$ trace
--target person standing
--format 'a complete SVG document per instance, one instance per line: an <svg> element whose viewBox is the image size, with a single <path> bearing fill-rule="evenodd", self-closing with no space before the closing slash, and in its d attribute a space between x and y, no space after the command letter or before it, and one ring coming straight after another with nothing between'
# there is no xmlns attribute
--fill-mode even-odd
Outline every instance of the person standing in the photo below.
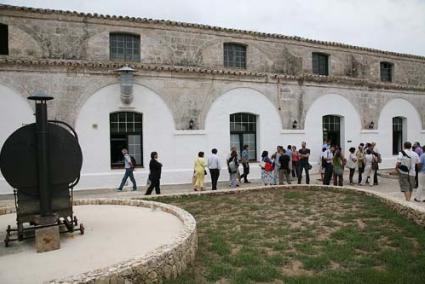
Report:
<svg viewBox="0 0 425 284"><path fill-rule="evenodd" d="M130 156L128 153L128 150L124 148L123 150L122 148L122 152L124 159L125 173L122 179L121 183L118 188L117 191L122 191L125 183L129 177L133 185L133 191L136 191L137 189L136 181L135 181L133 173L134 169L134 166Z"/></svg>
<svg viewBox="0 0 425 284"><path fill-rule="evenodd" d="M334 146L331 146L330 148L326 150L324 155L325 171L323 180L323 184L326 185L330 185L330 183L333 173L333 164L334 150Z"/></svg>
<svg viewBox="0 0 425 284"><path fill-rule="evenodd" d="M368 147L365 154L364 158L365 164L365 169L364 174L365 172L366 178L364 184L364 185L368 184L371 186L373 186L373 177L374 171L372 167L375 157L372 153L371 149ZM372 175L372 179L371 177Z"/></svg>
<svg viewBox="0 0 425 284"><path fill-rule="evenodd" d="M420 158L423 153L422 147L421 147L419 142L415 142L413 146L412 145L412 150L414 150ZM416 171L415 184L415 188L418 188L419 184L419 176L418 178L419 172L419 167L416 167Z"/></svg>
<svg viewBox="0 0 425 284"><path fill-rule="evenodd" d="M411 146L412 146L410 142L406 141L403 146L404 146L404 150L401 151L398 156L396 165L396 169L399 174L399 179L400 189L404 194L406 201L410 201L413 189L415 185L415 174L416 176L415 167L419 162L419 158L416 152L411 150Z"/></svg>
<svg viewBox="0 0 425 284"><path fill-rule="evenodd" d="M353 185L353 178L357 164L357 158L355 154L355 149L356 148L352 147L349 149L349 153L347 161L347 166L349 169L349 181L350 185Z"/></svg>
<svg viewBox="0 0 425 284"><path fill-rule="evenodd" d="M227 158L226 157L226 161L228 161L230 159L233 152L234 151L235 151L237 156L237 160L239 161L238 153L237 152L237 148L238 150L237 146L233 145L231 148L230 152ZM238 188L241 178L241 176L239 171L239 167L236 169L236 173L237 181L238 181L236 185ZM229 178L230 186L231 186L231 182L232 182L230 179L231 178L229 175ZM239 163L237 164L239 165Z"/></svg>
<svg viewBox="0 0 425 284"><path fill-rule="evenodd" d="M328 147L327 149L324 145L322 148L322 152L321 152L319 161L320 169L320 177L321 175L320 181L324 182L324 176L326 169L326 159L327 153Z"/></svg>
<svg viewBox="0 0 425 284"><path fill-rule="evenodd" d="M231 153L230 157L227 161L227 163L230 179L230 187L232 188L236 188L238 184L237 181L237 176L239 165L237 152L234 149Z"/></svg>
<svg viewBox="0 0 425 284"><path fill-rule="evenodd" d="M217 152L218 152L216 148L213 148L211 152L212 152L212 154L208 159L208 167L210 172L212 185L212 190L217 190L217 183L220 173L221 167L218 155L217 156Z"/></svg>
<svg viewBox="0 0 425 284"><path fill-rule="evenodd" d="M378 180L377 176L379 168L379 163L383 162L382 161L382 159L378 149L377 149L375 141L370 144L370 148L375 159L374 158L373 171L374 169L373 176L373 183L374 185L378 185Z"/></svg>
<svg viewBox="0 0 425 284"><path fill-rule="evenodd" d="M269 157L268 156L268 151L263 151L261 157L262 157L262 161L260 165L261 169L261 177L264 184L265 185L271 185L274 183L273 170L273 164Z"/></svg>
<svg viewBox="0 0 425 284"><path fill-rule="evenodd" d="M286 182L289 184L291 184L291 171L289 166L290 164L290 158L288 154L287 156L285 149L284 150L282 146L282 154L280 157L280 167L279 180L279 184L284 184L284 178L286 178Z"/></svg>
<svg viewBox="0 0 425 284"><path fill-rule="evenodd" d="M289 156L290 159L289 164L289 172L292 173L292 147L293 146L289 145L288 144L287 149L285 154Z"/></svg>
<svg viewBox="0 0 425 284"><path fill-rule="evenodd" d="M151 155L151 160L149 164L149 168L150 172L149 175L149 179L151 183L146 192L145 195L150 195L152 192L153 188L155 188L155 191L158 196L160 193L160 181L162 168L162 164L158 161L158 153L156 152L152 152Z"/></svg>
<svg viewBox="0 0 425 284"><path fill-rule="evenodd" d="M281 184L282 181L283 183L283 173L281 170L280 158L283 154L283 147L277 145L276 152L274 155L274 171L275 183L273 184Z"/></svg>
<svg viewBox="0 0 425 284"><path fill-rule="evenodd" d="M344 164L344 159L342 155L341 150L339 147L335 152L335 154L332 161L333 161L333 182L334 186L343 186L343 182Z"/></svg>
<svg viewBox="0 0 425 284"><path fill-rule="evenodd" d="M298 178L299 174L299 157L299 153L296 148L296 146L292 146L292 177L294 177Z"/></svg>
<svg viewBox="0 0 425 284"><path fill-rule="evenodd" d="M301 184L303 168L305 170L306 180L306 184L309 184L310 180L309 173L310 168L309 159L310 153L310 149L306 148L306 143L307 142L303 141L301 147L301 149L297 152L299 152L300 160L299 165L300 171L299 169L298 184Z"/></svg>
<svg viewBox="0 0 425 284"><path fill-rule="evenodd" d="M243 168L243 173L240 177L241 180L244 179L244 183L250 183L247 178L250 169L249 166L249 154L248 150L249 146L248 145L244 145L243 148L243 150L241 154L241 161Z"/></svg>
<svg viewBox="0 0 425 284"><path fill-rule="evenodd" d="M358 185L361 185L362 179L362 175L364 171L365 167L364 154L364 144L362 143L360 143L356 152L357 163L358 167Z"/></svg>
<svg viewBox="0 0 425 284"><path fill-rule="evenodd" d="M418 171L418 186L416 196L414 199L414 201L419 202L425 202L425 199L423 199L423 192L425 189L425 155L424 150L425 152L425 146L421 147L423 148L422 154L420 157L418 167L417 165Z"/></svg>
<svg viewBox="0 0 425 284"><path fill-rule="evenodd" d="M194 186L194 191L203 191L204 189L204 180L206 173L206 168L207 166L204 157L204 152L199 152L197 157L194 162L194 175L195 179Z"/></svg>

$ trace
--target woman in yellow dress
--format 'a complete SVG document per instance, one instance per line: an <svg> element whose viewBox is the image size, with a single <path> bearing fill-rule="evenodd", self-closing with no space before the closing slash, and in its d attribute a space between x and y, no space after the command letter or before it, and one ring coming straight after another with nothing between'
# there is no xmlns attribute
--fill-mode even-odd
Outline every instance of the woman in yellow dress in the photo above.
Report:
<svg viewBox="0 0 425 284"><path fill-rule="evenodd" d="M204 152L199 152L197 157L194 163L194 191L199 191L197 190L203 191L204 189L204 179L206 172L206 165L207 167L204 157Z"/></svg>

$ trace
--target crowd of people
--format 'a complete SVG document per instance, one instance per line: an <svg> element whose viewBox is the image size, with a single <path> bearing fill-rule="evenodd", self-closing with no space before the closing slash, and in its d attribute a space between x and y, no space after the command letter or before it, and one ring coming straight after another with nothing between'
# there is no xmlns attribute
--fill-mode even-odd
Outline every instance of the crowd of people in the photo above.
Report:
<svg viewBox="0 0 425 284"><path fill-rule="evenodd" d="M350 147L346 156L338 145L332 145L331 141L326 141L323 145L319 160L320 170L320 179L324 185L330 185L332 180L334 186L342 186L344 182L344 169L348 167L348 179L350 185L367 185L371 186L378 185L378 175L379 165L383 160L374 142L368 143L360 143L357 148ZM310 163L310 149L306 147L306 142L302 142L300 149L293 145L288 145L286 149L282 146L277 146L275 152L269 156L269 151L262 151L260 165L261 171L261 179L264 185L276 185L291 184L294 179L300 185L304 175L306 184L310 183L310 171L313 167ZM425 146L421 147L420 142L415 142L412 147L411 142L405 142L397 158L396 170L399 174L400 189L404 193L406 200L410 201L413 189L418 187L417 194L414 200L418 202L425 202L423 195L425 184ZM204 191L205 176L210 173L212 190L217 190L217 182L220 176L221 166L218 150L214 148L206 160L204 152L199 152L194 162L192 182L194 191ZM249 184L248 176L250 172L249 145L244 145L242 151L239 156L236 145L232 147L230 153L226 159L226 164L229 175L229 186L236 189L242 181ZM162 165L158 160L158 152L152 152L149 166L148 187L145 194L150 195L155 188L156 194L160 194L160 182ZM125 173L118 190L120 192L129 177L133 185L133 190L137 189L133 173L136 161L129 155L127 150L123 149ZM357 171L357 183L354 182L354 176ZM240 165L242 165L242 175L240 171Z"/></svg>

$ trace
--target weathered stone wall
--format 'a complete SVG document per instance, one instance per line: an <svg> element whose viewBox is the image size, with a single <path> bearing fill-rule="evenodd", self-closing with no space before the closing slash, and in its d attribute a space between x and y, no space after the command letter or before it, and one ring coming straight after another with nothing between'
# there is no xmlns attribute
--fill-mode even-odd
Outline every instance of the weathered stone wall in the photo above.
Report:
<svg viewBox="0 0 425 284"><path fill-rule="evenodd" d="M330 75L380 81L380 61L388 61L394 63L394 83L416 86L425 86L425 57L402 55L394 53L377 51L338 44L251 32L228 30L207 26L140 19L125 19L95 16L57 11L20 10L9 6L0 6L0 22L10 26L10 56L26 56L42 58L100 61L109 61L109 32L127 32L141 35L141 62L147 64L163 64L175 66L193 66L213 68L223 68L223 43L228 42L247 44L247 71L253 71L297 75L303 73L312 73L312 52L322 52L330 55Z"/></svg>

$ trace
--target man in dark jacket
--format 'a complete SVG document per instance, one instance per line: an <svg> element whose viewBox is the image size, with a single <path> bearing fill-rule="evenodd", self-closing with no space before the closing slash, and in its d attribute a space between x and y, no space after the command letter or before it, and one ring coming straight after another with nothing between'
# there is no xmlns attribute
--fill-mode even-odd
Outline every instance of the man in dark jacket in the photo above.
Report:
<svg viewBox="0 0 425 284"><path fill-rule="evenodd" d="M152 152L151 155L151 160L149 165L150 173L149 175L150 185L147 189L145 195L150 195L152 192L153 188L155 188L155 191L159 196L160 192L160 182L162 165L161 163L157 161L158 157L158 153L156 152Z"/></svg>

